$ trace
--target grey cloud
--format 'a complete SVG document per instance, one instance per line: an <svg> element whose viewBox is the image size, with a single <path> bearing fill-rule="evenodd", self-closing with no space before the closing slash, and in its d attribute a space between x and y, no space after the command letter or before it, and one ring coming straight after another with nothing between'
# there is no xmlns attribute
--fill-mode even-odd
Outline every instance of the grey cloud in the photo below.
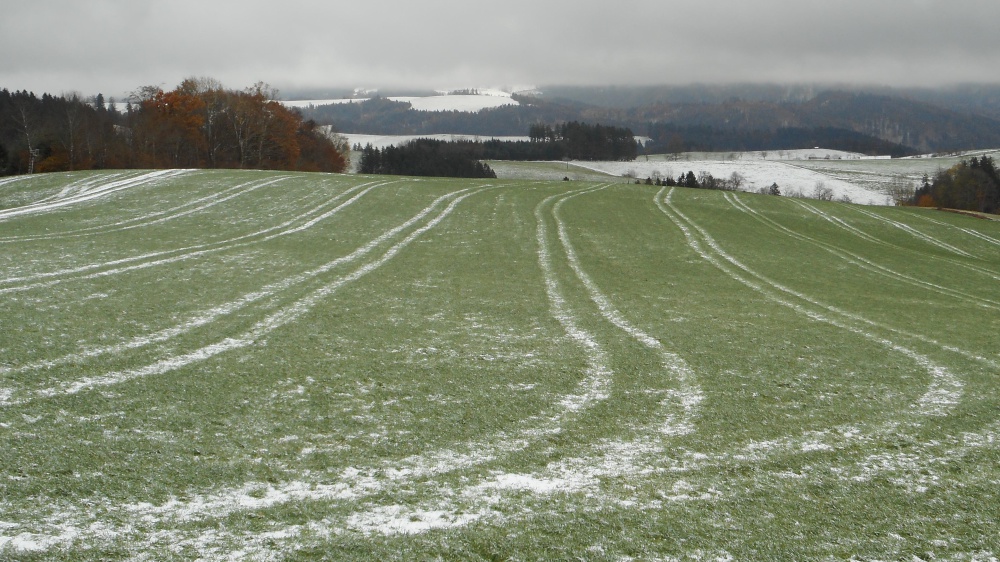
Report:
<svg viewBox="0 0 1000 562"><path fill-rule="evenodd" d="M55 92L71 90L117 94L151 83L172 87L187 76L213 76L232 88L262 80L277 86L480 86L519 83L617 84L752 81L821 81L914 84L996 80L993 73L1000 63L1000 36L994 29L1000 18L1000 4L993 0L901 0L879 3L868 0L650 1L589 2L502 0L475 2L448 0L383 0L340 2L178 0L170 3L117 0L86 2L52 0L8 6L0 23L0 52L4 52L0 87Z"/></svg>

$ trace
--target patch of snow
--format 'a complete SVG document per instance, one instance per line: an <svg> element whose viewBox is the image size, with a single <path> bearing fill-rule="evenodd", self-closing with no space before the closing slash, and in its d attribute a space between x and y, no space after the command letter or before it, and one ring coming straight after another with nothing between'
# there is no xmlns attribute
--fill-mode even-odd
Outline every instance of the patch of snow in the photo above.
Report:
<svg viewBox="0 0 1000 562"><path fill-rule="evenodd" d="M351 515L346 522L348 527L366 534L397 535L406 535L424 533L431 530L464 526L482 517L480 513L468 513L456 514L446 510L423 510L409 506L395 505L375 507L368 511Z"/></svg>
<svg viewBox="0 0 1000 562"><path fill-rule="evenodd" d="M390 97L389 100L410 103L413 110L418 111L454 111L476 113L483 110L507 106L516 106L521 104L508 96L478 95L446 95L444 96L412 97Z"/></svg>
<svg viewBox="0 0 1000 562"><path fill-rule="evenodd" d="M801 450L805 452L820 451L830 451L834 448L829 444L816 441L811 442L806 442L801 445Z"/></svg>
<svg viewBox="0 0 1000 562"><path fill-rule="evenodd" d="M524 474L503 474L498 476L492 481L481 484L481 489L490 489L516 491L529 491L536 494L550 494L558 492L571 492L580 489L583 485L578 481L574 481L563 478L540 478L536 476Z"/></svg>

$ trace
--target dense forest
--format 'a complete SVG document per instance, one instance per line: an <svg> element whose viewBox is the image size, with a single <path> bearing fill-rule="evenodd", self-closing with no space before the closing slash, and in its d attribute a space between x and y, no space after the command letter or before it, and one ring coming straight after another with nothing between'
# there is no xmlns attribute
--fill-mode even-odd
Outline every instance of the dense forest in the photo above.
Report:
<svg viewBox="0 0 1000 562"><path fill-rule="evenodd" d="M905 102L924 102L956 113L978 115L1000 121L1000 83L971 83L937 87L898 87L863 85L811 83L770 84L765 83L649 85L641 86L566 86L556 85L543 87L546 96L599 107L626 109L662 104L681 105L689 104L714 105L736 100L777 104L803 103L833 91L851 94L871 95L896 99Z"/></svg>
<svg viewBox="0 0 1000 562"><path fill-rule="evenodd" d="M346 168L346 147L338 146L314 123L275 101L278 94L262 83L239 91L225 89L212 79L188 79L169 93L155 87L143 87L135 93L122 112L100 95L89 101L73 96L36 95L25 91L0 90L0 174L119 168L246 168L338 172Z"/></svg>
<svg viewBox="0 0 1000 562"><path fill-rule="evenodd" d="M1000 171L991 157L984 156L963 161L947 170L939 171L932 180L925 178L921 187L916 190L911 203L927 207L938 207L992 213L1000 212Z"/></svg>
<svg viewBox="0 0 1000 562"><path fill-rule="evenodd" d="M476 144L465 142L448 142L430 139L416 139L402 146L388 146L383 149L375 148L370 144L362 148L358 173L420 176L484 178L496 178L496 175L488 165L478 160Z"/></svg>
<svg viewBox="0 0 1000 562"><path fill-rule="evenodd" d="M581 160L631 161L636 158L638 151L638 144L630 128L610 126L598 124L592 125L573 121L552 127L538 124L529 127L529 145L544 149L548 145L554 147L559 151L558 158ZM487 157L491 159L515 159L513 158L503 158L502 154L496 153ZM509 145L516 143L500 143L500 146ZM542 159L536 157L531 159Z"/></svg>

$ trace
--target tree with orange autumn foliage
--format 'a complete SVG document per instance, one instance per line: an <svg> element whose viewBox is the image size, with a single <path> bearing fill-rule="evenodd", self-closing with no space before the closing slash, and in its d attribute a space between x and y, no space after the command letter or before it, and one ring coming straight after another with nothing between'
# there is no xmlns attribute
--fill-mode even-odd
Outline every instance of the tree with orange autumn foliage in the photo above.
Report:
<svg viewBox="0 0 1000 562"><path fill-rule="evenodd" d="M145 129L138 136L144 140L145 158L155 166L182 166L248 168L286 170L317 169L340 172L346 168L346 161L329 138L313 125L304 123L299 114L274 100L278 93L262 82L240 91L226 90L212 79L188 79L172 92L155 91L141 100L139 125ZM304 160L302 151L303 143L312 146ZM312 158L330 158L330 161L316 162Z"/></svg>
<svg viewBox="0 0 1000 562"><path fill-rule="evenodd" d="M947 170L941 170L935 176L933 182L924 181L924 185L914 193L913 204L924 207L940 207L989 213L1000 213L1000 172L992 157L983 156L964 160Z"/></svg>
<svg viewBox="0 0 1000 562"><path fill-rule="evenodd" d="M299 113L276 101L277 92L262 82L241 90L226 90L218 81L208 78L188 78L171 92L152 86L139 88L132 95L124 113L104 104L103 96L97 96L93 103L45 95L40 99L29 93L0 91L0 118L9 112L10 139L0 138L0 174L112 167L151 168L241 168L341 172L347 168L346 149L339 146L312 121L305 122Z"/></svg>
<svg viewBox="0 0 1000 562"><path fill-rule="evenodd" d="M151 150L150 156L153 167L199 167L203 165L201 156L204 152L204 139L202 133L204 120L201 111L206 103L198 97L175 90L170 92L157 91L150 99L142 101L141 108L145 125L150 128Z"/></svg>

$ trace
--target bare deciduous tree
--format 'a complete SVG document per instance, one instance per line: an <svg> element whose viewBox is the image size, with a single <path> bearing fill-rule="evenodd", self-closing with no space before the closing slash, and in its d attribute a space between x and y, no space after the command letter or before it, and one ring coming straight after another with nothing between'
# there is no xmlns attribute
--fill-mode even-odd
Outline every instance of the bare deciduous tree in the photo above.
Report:
<svg viewBox="0 0 1000 562"><path fill-rule="evenodd" d="M890 181L887 187L888 194L892 199L894 203L898 206L910 204L914 198L915 188L912 183L903 176L895 176Z"/></svg>
<svg viewBox="0 0 1000 562"><path fill-rule="evenodd" d="M821 180L816 182L813 194L814 198L823 201L833 201L834 191L826 186L824 181Z"/></svg>
<svg viewBox="0 0 1000 562"><path fill-rule="evenodd" d="M738 172L735 171L730 175L729 182L732 189L737 191L741 189L745 182L745 177Z"/></svg>

